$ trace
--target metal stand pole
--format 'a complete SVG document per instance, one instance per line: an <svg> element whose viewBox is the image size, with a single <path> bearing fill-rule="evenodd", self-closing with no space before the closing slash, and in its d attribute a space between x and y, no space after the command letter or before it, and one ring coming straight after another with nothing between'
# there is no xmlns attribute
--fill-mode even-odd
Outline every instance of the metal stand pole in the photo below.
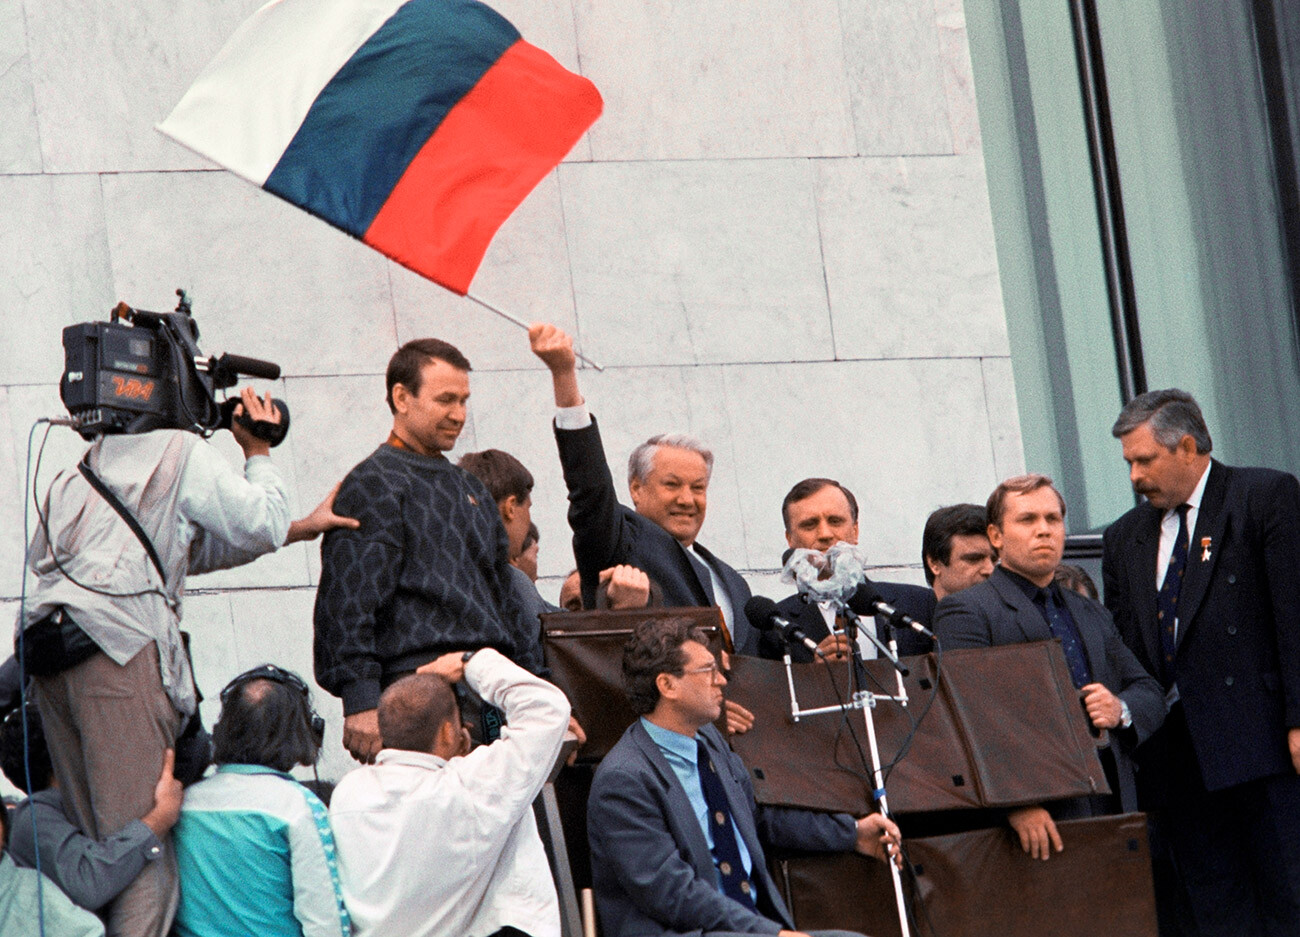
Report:
<svg viewBox="0 0 1300 937"><path fill-rule="evenodd" d="M790 656L788 652L783 657L790 697L792 721L798 723L802 717L834 712L843 714L852 709L863 709L869 745L874 799L878 802L881 814L888 818L889 814L882 767L874 723L874 709L878 701L885 700L907 707L908 700L902 675L906 670L899 665L896 650L896 642L891 641L891 649L886 649L872 633L866 633L885 653L883 659L890 660L896 668L898 684L898 696L879 695L864 689L854 689L850 703L800 710L794 682ZM900 871L886 850L886 860L891 873L899 918L901 937L911 937ZM856 616L850 614L846 617L846 630L851 650L848 660L850 686L858 687L858 663L859 655L856 632L857 624Z"/></svg>
<svg viewBox="0 0 1300 937"><path fill-rule="evenodd" d="M889 818L889 813L874 723L874 710L876 702L876 696L868 691L860 691L855 697L855 702L864 697L862 706L868 738L875 789L873 793L879 804L882 815ZM910 931L902 885L901 873L897 864L886 853L886 860L891 872L899 918L901 937L910 937Z"/></svg>

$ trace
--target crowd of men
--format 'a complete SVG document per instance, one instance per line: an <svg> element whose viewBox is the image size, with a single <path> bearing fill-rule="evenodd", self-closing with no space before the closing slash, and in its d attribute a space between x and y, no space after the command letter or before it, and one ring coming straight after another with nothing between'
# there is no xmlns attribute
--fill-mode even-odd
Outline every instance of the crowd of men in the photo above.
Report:
<svg viewBox="0 0 1300 937"><path fill-rule="evenodd" d="M424 338L402 346L386 370L390 434L313 513L290 524L284 485L262 440L235 421L232 431L247 457L242 477L197 436L176 429L98 438L80 469L60 473L42 500L43 523L29 553L33 586L17 630L27 700L0 728L5 774L30 795L5 823L7 852L0 856L0 930L6 933L145 935L440 935L559 937L560 907L532 805L566 746L586 740L564 694L550 682L538 614L558 610L537 593L531 473L510 454L492 449L448 461L467 419L471 364L449 343ZM1111 739L1101 756L1113 793L1015 808L1004 819L1029 858L1041 861L1066 848L1057 821L1137 809L1147 811L1162 935L1276 935L1300 933L1300 483L1286 473L1221 465L1196 402L1181 390L1145 393L1126 405L1113 427L1141 503L1105 531L1103 607L1085 573L1063 565L1066 502L1048 477L1028 474L1001 481L984 504L942 506L925 520L920 554L928 586L874 583L886 602L931 628L944 649L1058 640L1088 721ZM604 935L795 933L791 914L767 866L767 848L854 852L901 864L900 828L878 811L862 817L757 805L748 772L718 730L754 731L754 715L724 697L730 663L687 618L651 616L637 624L623 652L624 691L636 719L596 769L587 808L593 890ZM528 339L553 378L555 439L568 493L575 571L560 597L564 609L716 606L732 653L812 661L814 652L747 621L748 584L723 556L700 543L714 453L688 434L653 435L631 453L627 479L632 508L620 503L596 419L581 392L571 338L553 325L534 325ZM267 663L227 684L210 743L196 718L197 693L179 620L186 573L228 567L322 532L322 568L313 621L316 683L343 702L342 743L361 764L334 787L298 782L291 770L314 765L327 730L300 676ZM789 549L819 551L859 541L859 501L837 480L815 477L795 482L780 507ZM777 606L831 660L879 653L865 634L853 644L840 608L792 594ZM255 420L278 421L273 403L244 390L240 408ZM929 652L931 640L909 630L897 636L903 654ZM90 479L94 475L117 496L112 505Z"/></svg>

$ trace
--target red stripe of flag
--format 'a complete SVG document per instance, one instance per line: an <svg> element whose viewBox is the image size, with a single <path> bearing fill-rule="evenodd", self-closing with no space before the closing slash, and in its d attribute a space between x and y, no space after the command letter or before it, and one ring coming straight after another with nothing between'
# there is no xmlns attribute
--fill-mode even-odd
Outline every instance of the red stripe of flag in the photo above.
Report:
<svg viewBox="0 0 1300 937"><path fill-rule="evenodd" d="M528 193L564 157L602 111L600 94L588 80L567 71L546 53L521 40L513 44L449 113L416 155L364 235L363 241L401 264L459 294L465 294L494 234Z"/></svg>

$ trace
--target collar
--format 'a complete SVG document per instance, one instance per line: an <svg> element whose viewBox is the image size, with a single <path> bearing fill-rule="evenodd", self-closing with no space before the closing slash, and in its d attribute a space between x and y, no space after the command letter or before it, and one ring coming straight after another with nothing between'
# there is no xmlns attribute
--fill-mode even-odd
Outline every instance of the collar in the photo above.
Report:
<svg viewBox="0 0 1300 937"><path fill-rule="evenodd" d="M642 716L640 720L644 729L656 745L693 764L697 764L697 745L698 735L689 737L657 725Z"/></svg>
<svg viewBox="0 0 1300 937"><path fill-rule="evenodd" d="M436 452L430 455L427 455L416 450L398 436L395 431L391 431L385 444L395 449L428 458L440 459L446 461L446 456L441 452Z"/></svg>
<svg viewBox="0 0 1300 937"><path fill-rule="evenodd" d="M1052 582L1046 587L1040 587L1022 575L999 565L998 569L1002 570L1015 586L1021 590L1030 601L1035 601L1040 588L1045 588L1059 604L1063 604L1056 582Z"/></svg>
<svg viewBox="0 0 1300 937"><path fill-rule="evenodd" d="M1193 491L1183 503L1190 505L1193 512L1198 512L1202 502L1209 475L1213 465L1212 459L1204 471ZM1161 512L1161 521L1176 513L1177 506Z"/></svg>
<svg viewBox="0 0 1300 937"><path fill-rule="evenodd" d="M447 760L433 754L397 749L384 748L376 755L376 764L383 765L401 765L424 768L434 770L442 768L447 764Z"/></svg>
<svg viewBox="0 0 1300 937"><path fill-rule="evenodd" d="M251 764L238 764L232 763L219 765L215 771L220 774L265 775L275 775L297 783L297 779L288 773L266 766Z"/></svg>

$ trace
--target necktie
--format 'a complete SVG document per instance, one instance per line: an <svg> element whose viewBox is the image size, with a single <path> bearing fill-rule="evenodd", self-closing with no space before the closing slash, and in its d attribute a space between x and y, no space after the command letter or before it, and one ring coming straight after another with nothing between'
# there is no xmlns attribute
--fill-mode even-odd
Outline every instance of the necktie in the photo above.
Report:
<svg viewBox="0 0 1300 937"><path fill-rule="evenodd" d="M1092 682L1091 672L1078 630L1072 619L1057 599L1052 590L1040 588L1033 599L1044 615L1053 635L1061 640L1063 652L1074 684L1077 689Z"/></svg>
<svg viewBox="0 0 1300 937"><path fill-rule="evenodd" d="M729 633L735 641L736 635L734 617L734 610L722 579L718 575L715 589L715 574L710 565L691 548L684 548L689 560L696 571L709 601L721 609L723 620Z"/></svg>
<svg viewBox="0 0 1300 937"><path fill-rule="evenodd" d="M741 858L722 780L719 776L708 751L702 740L697 740L697 768L704 797L708 810L708 822L713 841L713 858L720 877L723 893L752 910L756 910L752 886L746 875Z"/></svg>
<svg viewBox="0 0 1300 937"><path fill-rule="evenodd" d="M1183 504L1176 509L1179 515L1179 528L1164 579L1157 596L1158 624L1161 647L1161 677L1163 685L1167 687L1174 683L1176 641L1177 605L1188 557L1189 535L1187 515L1191 505Z"/></svg>

